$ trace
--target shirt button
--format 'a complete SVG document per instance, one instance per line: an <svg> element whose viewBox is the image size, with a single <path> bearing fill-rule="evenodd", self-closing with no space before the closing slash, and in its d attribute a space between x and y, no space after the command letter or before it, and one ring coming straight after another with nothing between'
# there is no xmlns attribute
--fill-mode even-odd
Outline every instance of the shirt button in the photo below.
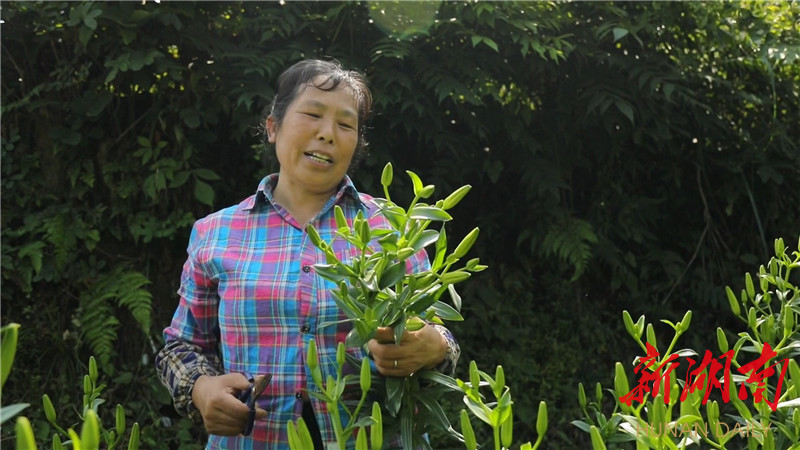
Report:
<svg viewBox="0 0 800 450"><path fill-rule="evenodd" d="M301 398L302 400L302 394L301 392L297 392L295 395L296 399L300 400Z"/></svg>
<svg viewBox="0 0 800 450"><path fill-rule="evenodd" d="M308 265L304 265L302 268L303 272L308 273L311 271L311 267Z"/></svg>
<svg viewBox="0 0 800 450"><path fill-rule="evenodd" d="M301 330L304 333L309 333L310 331L310 327L308 325L304 325Z"/></svg>

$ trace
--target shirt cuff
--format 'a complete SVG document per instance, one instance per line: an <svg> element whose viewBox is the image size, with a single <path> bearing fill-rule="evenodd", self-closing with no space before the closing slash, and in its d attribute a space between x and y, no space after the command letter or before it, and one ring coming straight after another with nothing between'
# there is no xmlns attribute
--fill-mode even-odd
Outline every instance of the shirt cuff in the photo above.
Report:
<svg viewBox="0 0 800 450"><path fill-rule="evenodd" d="M159 353L156 358L156 365L160 379L171 395L175 408L178 413L195 421L202 422L202 417L192 401L192 391L196 380L203 375L216 376L224 373L219 356L216 353L205 351L200 347L186 342L174 341L168 343Z"/></svg>
<svg viewBox="0 0 800 450"><path fill-rule="evenodd" d="M438 324L430 324L445 340L447 347L445 357L434 369L441 373L451 376L454 375L456 366L461 353L460 347L453 335L446 327Z"/></svg>

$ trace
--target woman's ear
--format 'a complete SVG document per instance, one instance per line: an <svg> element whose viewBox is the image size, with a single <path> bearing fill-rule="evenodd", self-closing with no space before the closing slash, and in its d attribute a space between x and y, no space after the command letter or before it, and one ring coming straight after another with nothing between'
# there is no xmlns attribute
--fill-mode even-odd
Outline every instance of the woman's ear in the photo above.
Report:
<svg viewBox="0 0 800 450"><path fill-rule="evenodd" d="M272 115L269 115L266 120L266 129L268 138L268 142L274 144L275 142L277 130L277 125Z"/></svg>

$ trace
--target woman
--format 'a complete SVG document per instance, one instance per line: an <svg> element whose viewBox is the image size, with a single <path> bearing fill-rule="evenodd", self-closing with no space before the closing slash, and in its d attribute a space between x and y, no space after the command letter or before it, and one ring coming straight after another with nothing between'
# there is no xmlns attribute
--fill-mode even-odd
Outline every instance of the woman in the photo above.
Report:
<svg viewBox="0 0 800 450"><path fill-rule="evenodd" d="M279 172L263 178L255 194L242 202L197 221L193 227L179 290L180 302L170 326L164 330L166 344L155 360L161 378L171 393L178 412L202 421L210 435L207 449L288 448L287 422L304 416L319 449L336 442L326 405L307 393L316 390L304 359L309 340L316 340L323 376L335 375L335 350L350 329L345 325L319 327L345 318L332 299L329 283L314 274L313 265L326 260L310 241L304 227L311 223L329 243L335 234L334 204L341 206L349 222L362 210L373 227L388 228L386 220L375 212L370 196L358 193L346 173L354 158L365 152L364 123L372 107L372 96L361 74L344 70L336 61L304 60L290 67L279 77L277 92L264 125L267 141L274 146L280 166ZM381 329L368 346L378 372L386 376L406 376L425 367L452 372L459 355L459 347L445 327L428 324L416 332L406 332L399 344L393 342L392 329ZM251 411L237 396L251 386L247 375L272 374L271 382L258 400L255 425L247 436L243 436ZM425 270L429 264L424 251L408 259L408 271ZM334 246L340 260L347 260L355 250L339 239ZM349 352L362 359L365 355L363 349L351 348Z"/></svg>

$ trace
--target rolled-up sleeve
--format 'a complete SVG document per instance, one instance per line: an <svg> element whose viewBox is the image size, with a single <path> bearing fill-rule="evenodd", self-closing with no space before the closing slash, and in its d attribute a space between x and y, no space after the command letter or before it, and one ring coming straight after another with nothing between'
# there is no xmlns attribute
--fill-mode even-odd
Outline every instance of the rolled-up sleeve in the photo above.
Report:
<svg viewBox="0 0 800 450"><path fill-rule="evenodd" d="M156 357L157 374L170 393L177 412L196 420L200 419L199 414L191 402L192 389L196 380L202 375L218 375L224 373L219 355L218 342L219 337L218 312L219 299L215 279L203 262L203 221L198 221L193 228L187 252L188 256L183 268L179 291L180 301L169 327L164 330L165 346Z"/></svg>

